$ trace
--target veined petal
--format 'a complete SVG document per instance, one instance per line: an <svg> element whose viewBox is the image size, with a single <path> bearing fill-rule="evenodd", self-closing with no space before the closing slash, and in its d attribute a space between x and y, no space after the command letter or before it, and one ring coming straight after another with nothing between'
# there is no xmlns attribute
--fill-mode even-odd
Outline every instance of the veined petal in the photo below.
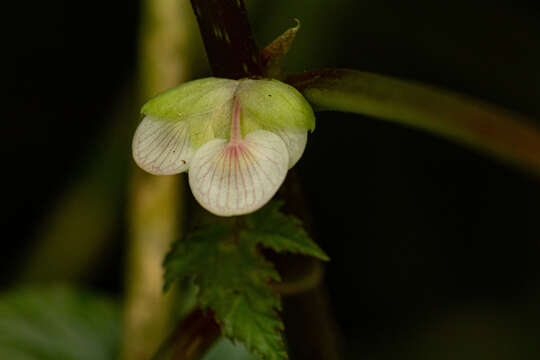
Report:
<svg viewBox="0 0 540 360"><path fill-rule="evenodd" d="M176 121L164 120L148 116L146 116L139 125L135 133L132 145L133 157L138 166L150 173L157 175L168 175L177 174L187 170L193 157L194 151L191 145L189 137L188 124L183 121Z"/></svg>
<svg viewBox="0 0 540 360"><path fill-rule="evenodd" d="M272 198L284 180L288 169L289 159L288 151L282 139L274 133L263 130L257 130L250 133L238 142L228 142L224 139L216 139L209 142L198 149L193 158L189 173L189 182L193 193L198 202L207 210L217 215L224 216L240 215L256 211Z"/></svg>
<svg viewBox="0 0 540 360"><path fill-rule="evenodd" d="M288 169L292 168L301 157L305 149L307 142L307 130L302 130L293 129L289 130L280 130L276 131L285 144L287 148L289 155L289 162Z"/></svg>

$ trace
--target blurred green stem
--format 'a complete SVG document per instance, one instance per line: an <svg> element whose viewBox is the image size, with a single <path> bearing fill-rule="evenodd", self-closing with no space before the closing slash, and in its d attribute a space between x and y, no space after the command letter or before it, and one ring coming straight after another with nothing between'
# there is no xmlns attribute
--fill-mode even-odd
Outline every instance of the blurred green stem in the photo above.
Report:
<svg viewBox="0 0 540 360"><path fill-rule="evenodd" d="M530 120L506 110L489 105L468 97L426 85L401 80L386 76L345 69L320 69L288 77L287 82L296 87L317 110L331 110L358 113L417 128L442 136L512 163L540 175L540 129Z"/></svg>
<svg viewBox="0 0 540 360"><path fill-rule="evenodd" d="M172 303L174 292L164 295L162 291L162 261L172 241L176 239L181 231L179 226L184 212L184 182L177 176L158 177L147 174L134 166L131 179L129 209L130 232L127 247L128 252L126 274L126 299L124 319L125 330L122 358L126 360L144 360L150 358L172 327ZM143 0L142 11L139 57L140 61L140 98L144 100L187 79L190 66L188 45L193 33L193 22L190 16L188 0Z"/></svg>

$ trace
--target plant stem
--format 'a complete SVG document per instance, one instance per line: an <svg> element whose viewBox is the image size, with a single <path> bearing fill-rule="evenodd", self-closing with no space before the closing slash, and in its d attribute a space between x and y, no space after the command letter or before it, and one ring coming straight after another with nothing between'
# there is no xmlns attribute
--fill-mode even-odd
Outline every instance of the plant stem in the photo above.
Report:
<svg viewBox="0 0 540 360"><path fill-rule="evenodd" d="M324 287L320 285L309 291L290 296L284 298L283 310L282 314L286 330L289 356L293 359L304 360L336 360L344 358L340 355L340 346L338 338L339 331L331 313L328 301L328 295Z"/></svg>
<svg viewBox="0 0 540 360"><path fill-rule="evenodd" d="M160 348L152 360L187 360L200 358L211 344L217 339L221 332L219 326L215 321L213 313L206 313L198 309L191 313L188 317L181 322L173 332L169 338Z"/></svg>
<svg viewBox="0 0 540 360"><path fill-rule="evenodd" d="M199 25L209 60L214 76L236 79L246 77L259 77L263 75L259 51L255 43L248 20L246 11L242 0L191 0ZM302 273L314 273L313 281L297 281L294 286L277 286L277 290L291 291L297 295L284 300L284 318L292 352L299 355L298 359L323 360L333 360L339 358L334 321L331 316L324 289L321 284L322 268L321 264L314 266L312 261L303 262L300 256L296 258L296 265L307 266L310 270L303 269ZM288 195L288 204L293 203L297 211L302 196L297 179L292 171L282 194ZM289 257L277 255L275 259L277 268L287 274L287 267ZM305 219L307 215L305 206L302 210ZM298 311L303 308L310 310L307 312ZM311 327L311 331L302 331L307 327ZM286 285L288 280L284 275L283 280ZM310 269L315 267L315 273Z"/></svg>
<svg viewBox="0 0 540 360"><path fill-rule="evenodd" d="M303 256L291 254L280 254L276 259L275 264L282 278L283 283L274 288L283 294L283 318L285 326L290 357L299 360L333 360L342 359L339 339L339 330L332 313L323 279L324 266L319 260ZM312 233L313 224L307 200L302 190L298 175L294 168L289 172L284 184L280 190L279 196L285 200L284 211L298 216L302 221L307 231Z"/></svg>
<svg viewBox="0 0 540 360"><path fill-rule="evenodd" d="M190 0L197 18L212 72L214 76L235 79L247 77L262 76L262 69L259 52L255 43L247 15L243 0Z"/></svg>
<svg viewBox="0 0 540 360"><path fill-rule="evenodd" d="M291 76L286 81L301 92L316 110L343 111L366 115L418 129L443 137L477 150L540 175L540 129L533 120L498 107L472 98L428 85L382 75L347 69L319 69Z"/></svg>

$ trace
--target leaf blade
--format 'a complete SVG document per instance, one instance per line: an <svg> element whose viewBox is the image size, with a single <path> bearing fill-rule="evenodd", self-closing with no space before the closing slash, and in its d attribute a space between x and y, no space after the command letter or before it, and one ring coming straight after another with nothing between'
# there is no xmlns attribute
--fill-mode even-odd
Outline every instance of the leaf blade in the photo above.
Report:
<svg viewBox="0 0 540 360"><path fill-rule="evenodd" d="M215 313L224 335L243 343L249 351L261 355L262 359L277 360L286 359L284 342L280 334L284 326L277 312L281 309L281 301L279 296L271 291L267 282L279 280L279 276L273 266L258 253L252 243L235 239L233 229L230 223L222 223L212 224L176 243L164 264L166 268L166 282L168 287L173 281L192 278L199 287L199 303L205 308L211 308Z"/></svg>
<svg viewBox="0 0 540 360"><path fill-rule="evenodd" d="M264 360L280 360L288 358L282 334L284 326L279 314L281 310L281 299L275 285L282 281L272 263L266 260L259 250L259 245L280 252L284 251L312 256L326 261L329 257L311 240L303 228L300 220L292 216L283 214L279 210L283 203L275 200L260 210L242 218L217 218L216 222L207 224L176 242L164 261L166 289L174 281L192 280L198 287L198 302L202 308L212 309L224 335L236 341L243 343L250 352L258 355Z"/></svg>
<svg viewBox="0 0 540 360"><path fill-rule="evenodd" d="M263 246L272 249L277 252L288 252L310 256L317 258L324 261L329 261L330 259L315 242L313 242L302 226L302 222L294 216L282 214L279 210L283 203L278 201L270 203L261 210L246 217L248 232L244 235L249 237L252 242Z"/></svg>

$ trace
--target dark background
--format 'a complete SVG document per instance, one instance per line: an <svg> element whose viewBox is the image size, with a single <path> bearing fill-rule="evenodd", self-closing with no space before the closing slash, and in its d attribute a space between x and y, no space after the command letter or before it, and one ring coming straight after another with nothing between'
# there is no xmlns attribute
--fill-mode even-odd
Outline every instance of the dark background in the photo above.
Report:
<svg viewBox="0 0 540 360"><path fill-rule="evenodd" d="M327 267L326 283L349 358L454 359L537 359L540 354L540 228L539 223L540 181L533 176L468 149L421 132L366 117L321 112L303 158L297 166L312 211L315 237L333 260ZM0 283L4 289L18 284L26 254L35 243L40 225L68 186L82 177L101 143L116 102L133 81L137 63L139 5L134 1L52 2L13 3L3 14L6 39L3 45L3 114L1 142L3 201L1 221L3 248L0 264ZM250 17L258 44L263 45L299 18L303 25L288 59L287 70L292 73L320 67L347 67L417 80L464 93L508 108L540 121L540 5L534 2L516 1L348 1L251 1ZM109 244L97 267L80 278L89 286L114 294L121 294L124 255L125 209L115 215ZM123 162L115 170L113 180L125 185L130 147L126 144ZM97 193L96 197L110 197L125 203L125 195ZM134 111L141 105L133 100Z"/></svg>

